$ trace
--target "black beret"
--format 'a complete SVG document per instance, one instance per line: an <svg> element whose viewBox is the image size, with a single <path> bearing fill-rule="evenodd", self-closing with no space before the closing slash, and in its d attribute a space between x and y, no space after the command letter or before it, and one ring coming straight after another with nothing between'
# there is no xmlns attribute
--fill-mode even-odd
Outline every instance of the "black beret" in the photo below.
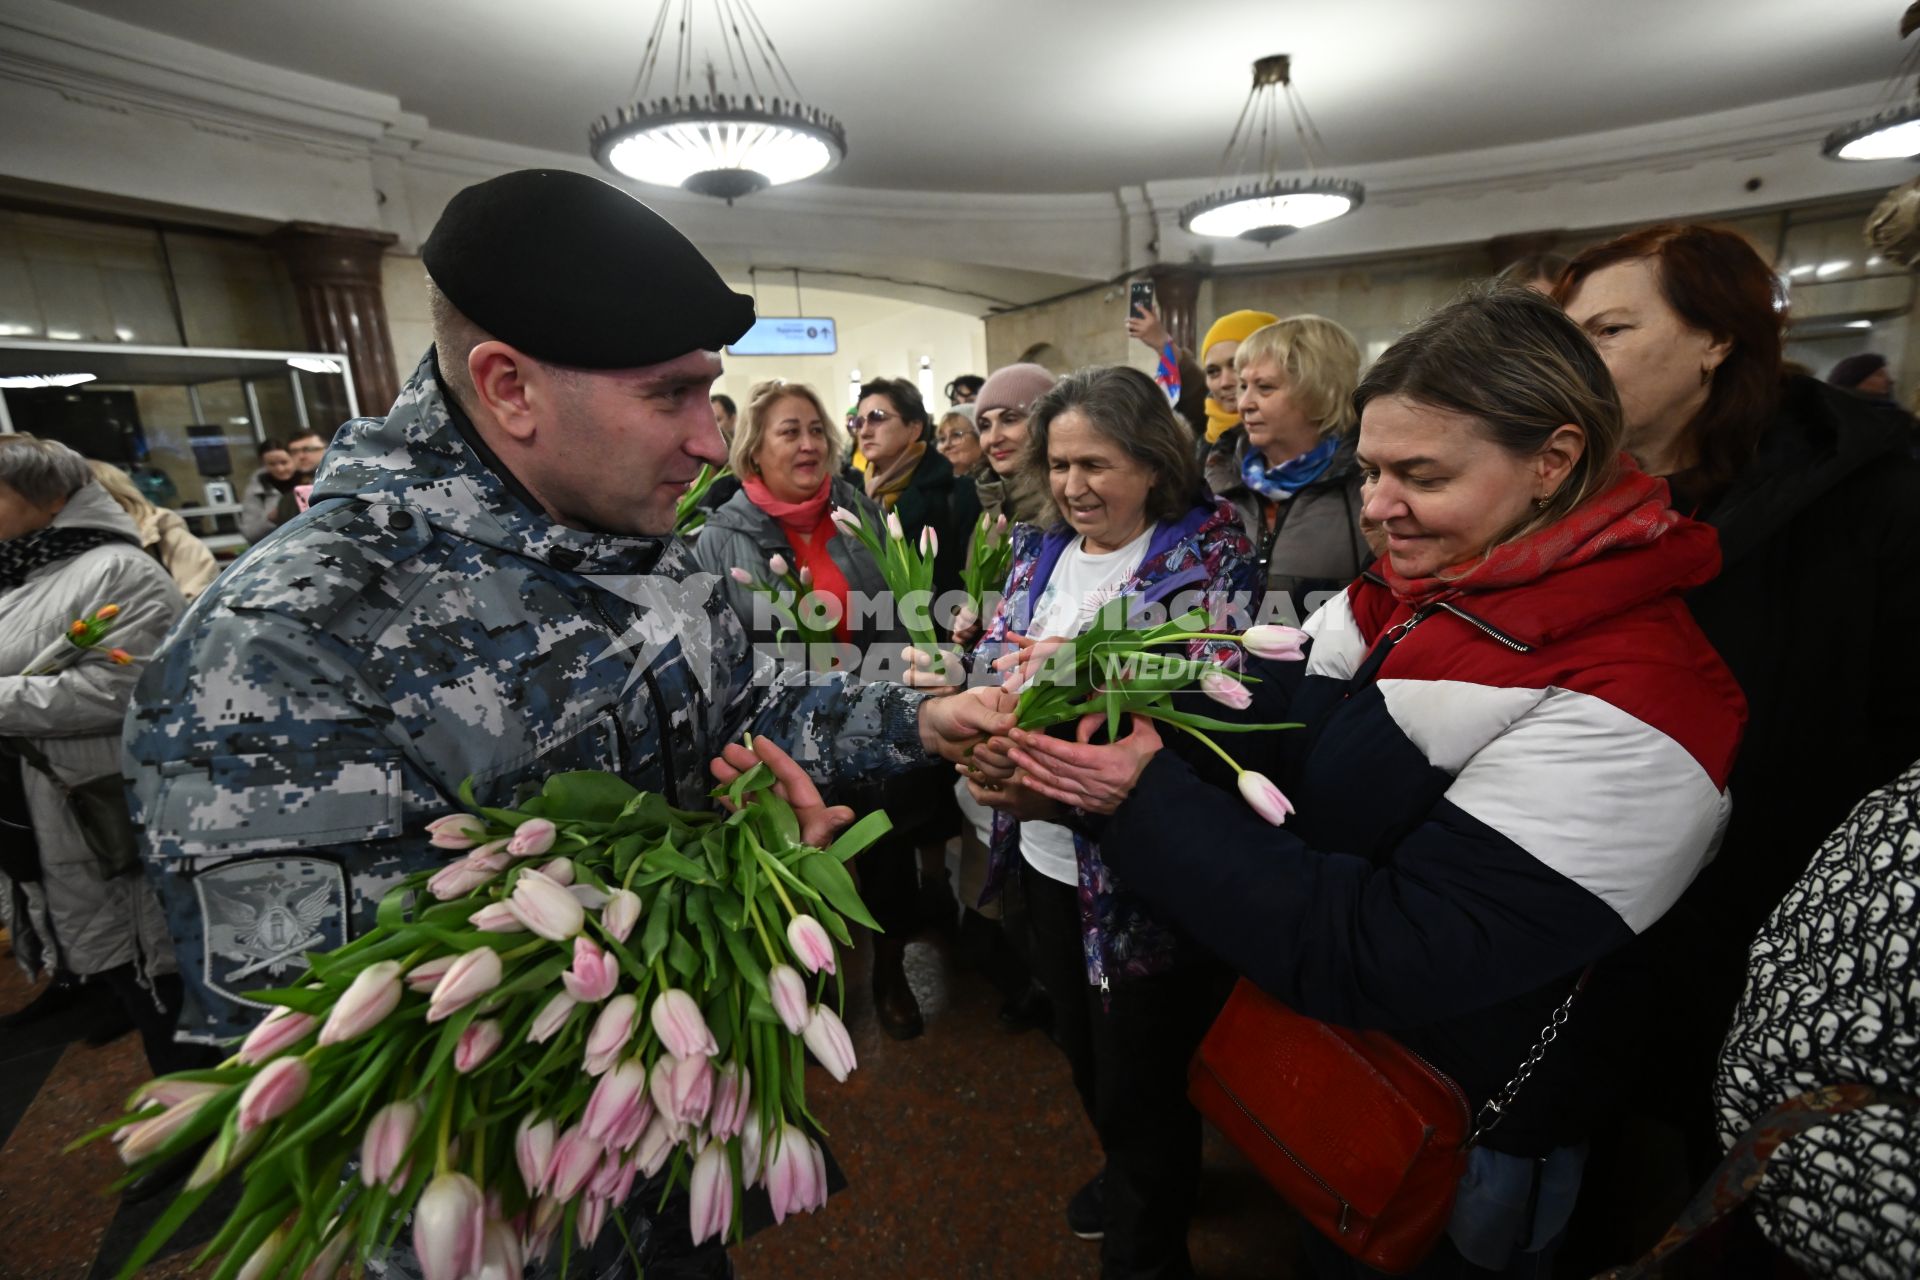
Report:
<svg viewBox="0 0 1920 1280"><path fill-rule="evenodd" d="M458 310L489 334L539 359L566 366L611 369L656 365L697 350L716 350L738 339L755 322L754 300L728 288L713 267L686 237L637 199L607 183L569 170L520 170L469 187L454 195L421 250L423 264L437 287Z"/></svg>

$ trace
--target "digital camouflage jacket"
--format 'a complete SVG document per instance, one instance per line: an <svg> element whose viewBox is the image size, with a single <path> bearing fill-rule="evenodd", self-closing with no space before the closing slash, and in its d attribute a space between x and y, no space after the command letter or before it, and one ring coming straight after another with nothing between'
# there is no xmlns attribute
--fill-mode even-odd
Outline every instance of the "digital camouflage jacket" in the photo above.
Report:
<svg viewBox="0 0 1920 1280"><path fill-rule="evenodd" d="M824 786L928 763L916 732L920 695L892 683L846 688L838 678L776 672L770 656L755 653L711 574L699 573L682 540L595 534L555 525L496 464L442 389L429 352L385 419L355 419L334 437L307 512L259 543L195 603L140 682L125 730L126 762L151 877L163 901L188 990L181 1037L210 1042L246 1033L263 1011L244 994L295 980L307 951L334 948L371 925L378 900L406 874L446 860L421 831L427 820L450 811L466 778L482 804L505 804L555 771L606 769L689 808L705 803L708 761L747 730L782 744Z"/></svg>

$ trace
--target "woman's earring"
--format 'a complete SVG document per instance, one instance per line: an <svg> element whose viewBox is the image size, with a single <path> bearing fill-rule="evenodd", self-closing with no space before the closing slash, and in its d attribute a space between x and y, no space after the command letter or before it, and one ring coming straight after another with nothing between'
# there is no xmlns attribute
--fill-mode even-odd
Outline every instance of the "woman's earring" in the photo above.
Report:
<svg viewBox="0 0 1920 1280"><path fill-rule="evenodd" d="M1713 369L1710 367L1703 367L1701 371L1701 385L1706 386L1710 384L1713 376Z"/></svg>
<svg viewBox="0 0 1920 1280"><path fill-rule="evenodd" d="M1536 508L1542 510L1546 509L1550 504L1552 500L1552 495L1538 497L1533 501Z"/></svg>

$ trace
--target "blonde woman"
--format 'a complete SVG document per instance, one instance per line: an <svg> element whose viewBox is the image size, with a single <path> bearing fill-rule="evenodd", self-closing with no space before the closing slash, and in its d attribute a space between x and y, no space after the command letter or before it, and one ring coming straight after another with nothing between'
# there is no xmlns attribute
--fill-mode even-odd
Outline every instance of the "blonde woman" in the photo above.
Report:
<svg viewBox="0 0 1920 1280"><path fill-rule="evenodd" d="M122 469L98 460L88 460L94 476L137 526L143 548L168 572L188 602L193 601L217 576L221 568L211 550L193 534L179 513L156 506L143 496Z"/></svg>
<svg viewBox="0 0 1920 1280"><path fill-rule="evenodd" d="M1309 594L1342 589L1356 577L1373 556L1360 531L1360 473L1353 456L1354 413L1352 398L1360 376L1361 353L1352 335L1339 324L1319 316L1301 314L1256 329L1239 344L1235 356L1241 425L1222 439L1206 461L1205 476L1214 493L1232 502L1256 551L1256 566L1268 593L1287 592L1301 617L1310 611Z"/></svg>

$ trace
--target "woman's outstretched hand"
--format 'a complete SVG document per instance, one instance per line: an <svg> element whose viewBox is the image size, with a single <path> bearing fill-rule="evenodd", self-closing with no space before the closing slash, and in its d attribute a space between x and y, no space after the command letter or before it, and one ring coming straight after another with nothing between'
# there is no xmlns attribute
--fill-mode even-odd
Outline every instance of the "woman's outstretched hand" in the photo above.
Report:
<svg viewBox="0 0 1920 1280"><path fill-rule="evenodd" d="M1093 813L1112 814L1128 796L1150 760L1164 745L1150 718L1132 715L1130 732L1111 744L1095 746L1089 740L1106 719L1103 714L1084 715L1077 726L1075 742L1066 742L1038 732L1016 729L1011 735L1014 744L1009 757L1020 770L1020 780L1032 790L1059 803Z"/></svg>

